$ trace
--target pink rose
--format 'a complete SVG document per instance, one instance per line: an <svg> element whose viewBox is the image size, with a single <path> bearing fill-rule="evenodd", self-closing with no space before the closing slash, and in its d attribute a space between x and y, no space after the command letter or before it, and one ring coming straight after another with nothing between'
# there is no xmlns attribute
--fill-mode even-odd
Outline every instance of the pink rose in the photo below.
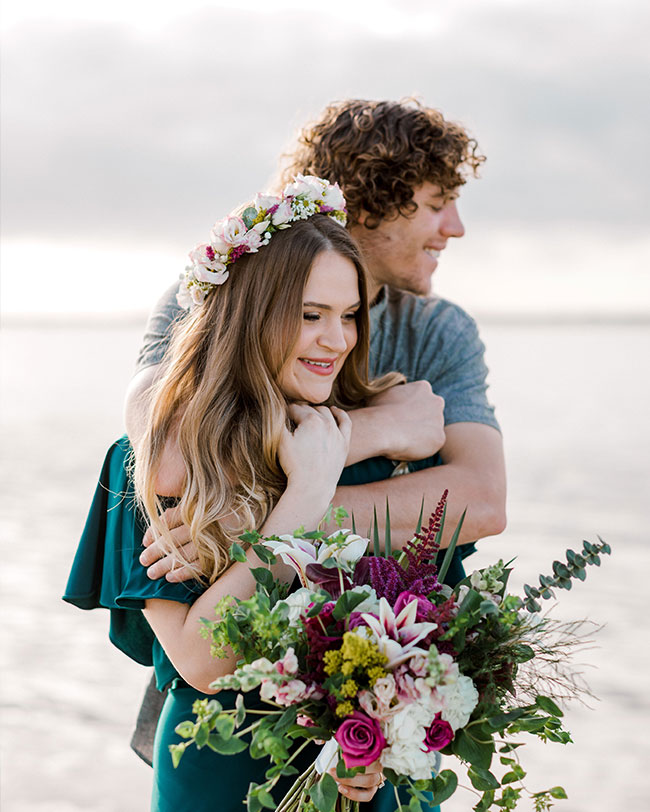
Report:
<svg viewBox="0 0 650 812"><path fill-rule="evenodd" d="M427 752L443 749L454 737L454 733L450 724L441 718L441 713L437 713L433 721L425 734L425 738L423 744Z"/></svg>
<svg viewBox="0 0 650 812"><path fill-rule="evenodd" d="M378 759L381 752L386 745L386 740L377 721L356 710L352 715L346 718L339 727L334 737L340 746L344 762L347 769L357 766L368 766Z"/></svg>

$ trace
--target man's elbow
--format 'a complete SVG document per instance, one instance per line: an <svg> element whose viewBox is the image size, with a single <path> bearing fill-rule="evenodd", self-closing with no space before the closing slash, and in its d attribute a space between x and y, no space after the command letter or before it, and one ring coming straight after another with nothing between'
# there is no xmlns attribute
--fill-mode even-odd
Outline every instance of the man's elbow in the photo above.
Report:
<svg viewBox="0 0 650 812"><path fill-rule="evenodd" d="M485 494L480 504L476 518L479 528L476 538L482 538L501 534L505 529L507 525L505 490L498 489Z"/></svg>

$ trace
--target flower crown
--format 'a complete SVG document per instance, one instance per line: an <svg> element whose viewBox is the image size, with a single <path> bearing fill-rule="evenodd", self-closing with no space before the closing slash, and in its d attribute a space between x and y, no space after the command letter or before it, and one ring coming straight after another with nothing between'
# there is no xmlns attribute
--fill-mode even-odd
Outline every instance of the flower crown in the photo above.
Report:
<svg viewBox="0 0 650 812"><path fill-rule="evenodd" d="M207 294L214 288L221 285L229 278L229 267L245 254L257 252L261 246L267 245L275 232L288 228L294 222L307 219L316 214L326 214L345 226L347 218L345 200L339 186L317 177L298 174L293 181L284 188L281 197L258 194L255 199L244 208L240 215L232 214L217 222L211 231L210 242L197 245L189 255L192 264L187 267L177 297L180 306L186 308L202 304Z"/></svg>

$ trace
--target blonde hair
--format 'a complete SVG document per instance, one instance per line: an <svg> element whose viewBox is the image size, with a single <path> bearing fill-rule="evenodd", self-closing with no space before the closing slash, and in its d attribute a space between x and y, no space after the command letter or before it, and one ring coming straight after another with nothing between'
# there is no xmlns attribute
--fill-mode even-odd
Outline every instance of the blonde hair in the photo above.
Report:
<svg viewBox="0 0 650 812"><path fill-rule="evenodd" d="M160 515L163 506L155 491L156 477L166 442L175 432L186 471L184 489L179 504L182 521L188 526L199 557L194 574L212 583L230 566L229 547L245 529L261 528L287 484L277 458L282 429L287 425L286 399L276 382L284 362L296 342L301 329L303 293L314 259L324 251L333 251L351 260L357 271L361 305L356 315L358 339L335 381L328 404L350 409L362 406L369 397L405 380L398 372L368 382L369 319L365 272L359 249L345 229L324 215L316 215L279 233L258 253L245 255L235 263L228 281L209 295L205 303L178 323L171 343L167 372L155 386L146 433L136 449L134 475L139 502L166 551L177 559L181 557Z"/></svg>

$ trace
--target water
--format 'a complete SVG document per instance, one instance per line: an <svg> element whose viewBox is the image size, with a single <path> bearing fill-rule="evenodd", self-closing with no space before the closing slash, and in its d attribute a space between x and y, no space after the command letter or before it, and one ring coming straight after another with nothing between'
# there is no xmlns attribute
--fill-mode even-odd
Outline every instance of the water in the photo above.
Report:
<svg viewBox="0 0 650 812"><path fill-rule="evenodd" d="M140 812L148 806L151 772L127 747L147 673L107 643L107 613L82 612L59 601L106 447L122 431L121 404L143 326L5 327L2 334L3 500L0 528L2 541L2 744L4 812ZM513 325L486 323L481 327L491 371L492 393L505 434L509 476L509 527L502 536L481 543L475 566L517 555L515 585L532 580L566 550L600 534L612 544L613 554L599 570L590 567L587 582L562 595L557 617L587 617L606 626L598 635L598 648L584 654L589 681L599 700L592 710L574 704L566 714L574 745L527 745L523 756L533 791L562 783L570 797L556 807L565 812L591 812L595 808L640 812L648 804L650 751L642 719L647 718L648 628L645 598L650 561L649 379L650 329L646 326L570 325ZM448 812L467 810L476 802L468 791L460 791L443 807Z"/></svg>

